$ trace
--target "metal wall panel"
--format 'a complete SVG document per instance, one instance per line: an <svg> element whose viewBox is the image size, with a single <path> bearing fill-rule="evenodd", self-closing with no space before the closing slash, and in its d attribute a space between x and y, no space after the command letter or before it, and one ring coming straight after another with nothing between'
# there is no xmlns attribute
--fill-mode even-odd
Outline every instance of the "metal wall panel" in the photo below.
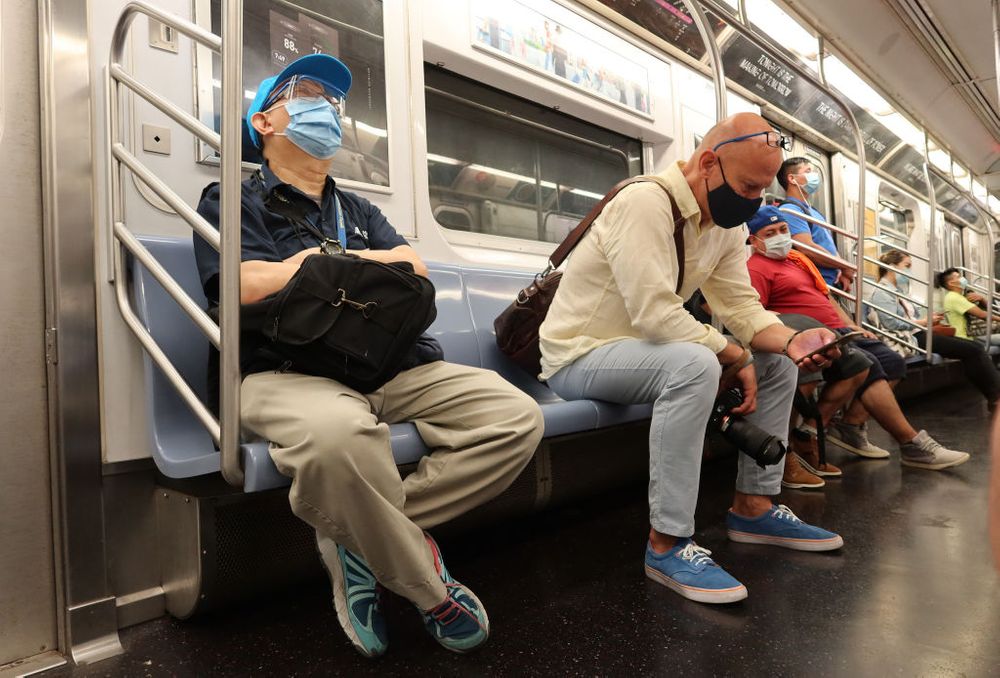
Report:
<svg viewBox="0 0 1000 678"><path fill-rule="evenodd" d="M44 327L44 303L40 166L38 46L38 17L35 3L3 2L0 14L0 152L7 168L0 197L7 217L0 221L0 236L4 243L4 261L0 271L0 369L4 381L0 395L0 605L0 664L57 648L56 604L50 485Z"/></svg>
<svg viewBox="0 0 1000 678"><path fill-rule="evenodd" d="M53 328L52 357L48 362L49 433L52 464L59 603L59 638L62 649L78 663L94 662L122 651L117 634L117 613L108 578L101 469L101 426L98 382L94 250L94 120L89 58L91 51L88 30L88 0L39 0L39 64L40 78L42 215L47 327Z"/></svg>

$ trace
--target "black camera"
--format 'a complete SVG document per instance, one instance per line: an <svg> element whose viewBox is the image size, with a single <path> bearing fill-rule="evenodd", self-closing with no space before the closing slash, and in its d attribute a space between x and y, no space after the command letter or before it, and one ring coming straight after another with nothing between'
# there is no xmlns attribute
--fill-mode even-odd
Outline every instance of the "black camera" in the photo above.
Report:
<svg viewBox="0 0 1000 678"><path fill-rule="evenodd" d="M719 431L723 438L742 452L753 458L760 467L777 464L784 457L786 450L779 438L766 432L736 415L732 415L731 411L743 402L743 391L738 387L733 387L724 391L718 396L709 419L709 426Z"/></svg>

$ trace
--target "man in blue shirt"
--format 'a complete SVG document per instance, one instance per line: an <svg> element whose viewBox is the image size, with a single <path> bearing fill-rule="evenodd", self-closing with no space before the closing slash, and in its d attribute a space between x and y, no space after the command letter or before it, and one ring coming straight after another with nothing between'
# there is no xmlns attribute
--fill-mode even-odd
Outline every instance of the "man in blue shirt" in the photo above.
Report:
<svg viewBox="0 0 1000 678"><path fill-rule="evenodd" d="M828 285L835 285L846 291L850 290L855 273L852 269L842 268L835 242L829 230L822 226L787 214L783 214L793 239L810 247L827 251L830 256L810 250L803 249L799 250L816 265ZM809 204L809 199L821 186L821 176L806 157L793 157L784 161L777 176L780 185L786 193L786 202L781 206L826 222L826 216Z"/></svg>
<svg viewBox="0 0 1000 678"><path fill-rule="evenodd" d="M316 530L320 554L332 580L337 617L354 646L367 657L382 654L388 645L381 603L384 587L408 599L420 610L429 633L444 647L461 653L474 649L487 639L490 624L482 604L471 591L451 578L434 540L424 530L459 515L499 494L516 478L532 456L542 435L542 416L535 401L490 371L443 362L441 347L427 335L417 341L399 373L375 392L361 393L330 379L287 371L269 355L262 333L248 329L241 343L242 427L271 442L270 453L279 471L293 479L289 497L293 512ZM246 117L250 139L263 154L263 166L242 184L241 302L254 303L284 288L308 255L341 256L342 248L359 257L385 263L408 262L418 275L428 275L424 263L375 206L359 196L340 190L328 174L341 140L340 118L352 77L341 61L326 55L308 55L260 84ZM388 424L411 420L432 453L421 459L417 470L402 481L393 458ZM218 301L218 253L195 235L197 261L207 298ZM204 191L197 211L218 228L220 187L214 183Z"/></svg>

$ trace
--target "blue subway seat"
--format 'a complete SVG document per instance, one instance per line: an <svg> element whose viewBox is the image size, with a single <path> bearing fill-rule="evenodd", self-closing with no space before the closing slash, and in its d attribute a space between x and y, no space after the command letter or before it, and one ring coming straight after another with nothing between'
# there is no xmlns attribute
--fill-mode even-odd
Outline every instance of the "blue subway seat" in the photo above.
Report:
<svg viewBox="0 0 1000 678"><path fill-rule="evenodd" d="M429 265L431 281L435 284L438 316L428 332L442 344L447 361L494 370L517 387L534 397L543 412L546 437L560 436L648 418L652 409L650 405L624 406L595 401L563 401L539 381L510 363L496 348L493 320L531 279L533 274L433 263ZM220 465L219 454L209 436L149 356L144 360L153 458L159 470L170 478L187 478L218 472ZM133 299L137 315L197 395L204 401L207 393L206 374L209 344L194 324L173 301L144 266L133 260L129 262L133 283ZM144 236L139 239L197 303L204 306L206 302L198 276L190 238ZM289 485L289 479L279 473L272 463L265 441L249 441L240 446L245 473L245 491L254 492ZM414 463L429 452L412 423L390 425L392 452L397 465Z"/></svg>

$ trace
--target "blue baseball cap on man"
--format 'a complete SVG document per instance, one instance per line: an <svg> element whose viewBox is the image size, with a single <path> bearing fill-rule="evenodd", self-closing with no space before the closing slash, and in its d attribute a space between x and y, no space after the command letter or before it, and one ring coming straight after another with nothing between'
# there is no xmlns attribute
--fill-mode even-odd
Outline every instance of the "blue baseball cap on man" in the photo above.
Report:
<svg viewBox="0 0 1000 678"><path fill-rule="evenodd" d="M351 86L352 76L348 68L337 58L324 54L312 54L301 57L287 66L277 75L264 79L259 86L247 112L245 120L248 132L253 145L260 150L262 146L261 139L251 123L252 116L263 109L272 97L275 87L295 76L320 83L329 95L341 99L345 98Z"/></svg>
<svg viewBox="0 0 1000 678"><path fill-rule="evenodd" d="M754 234L763 228L773 224L786 221L783 215L776 206L769 205L765 205L758 210L756 214L746 222L751 234Z"/></svg>

